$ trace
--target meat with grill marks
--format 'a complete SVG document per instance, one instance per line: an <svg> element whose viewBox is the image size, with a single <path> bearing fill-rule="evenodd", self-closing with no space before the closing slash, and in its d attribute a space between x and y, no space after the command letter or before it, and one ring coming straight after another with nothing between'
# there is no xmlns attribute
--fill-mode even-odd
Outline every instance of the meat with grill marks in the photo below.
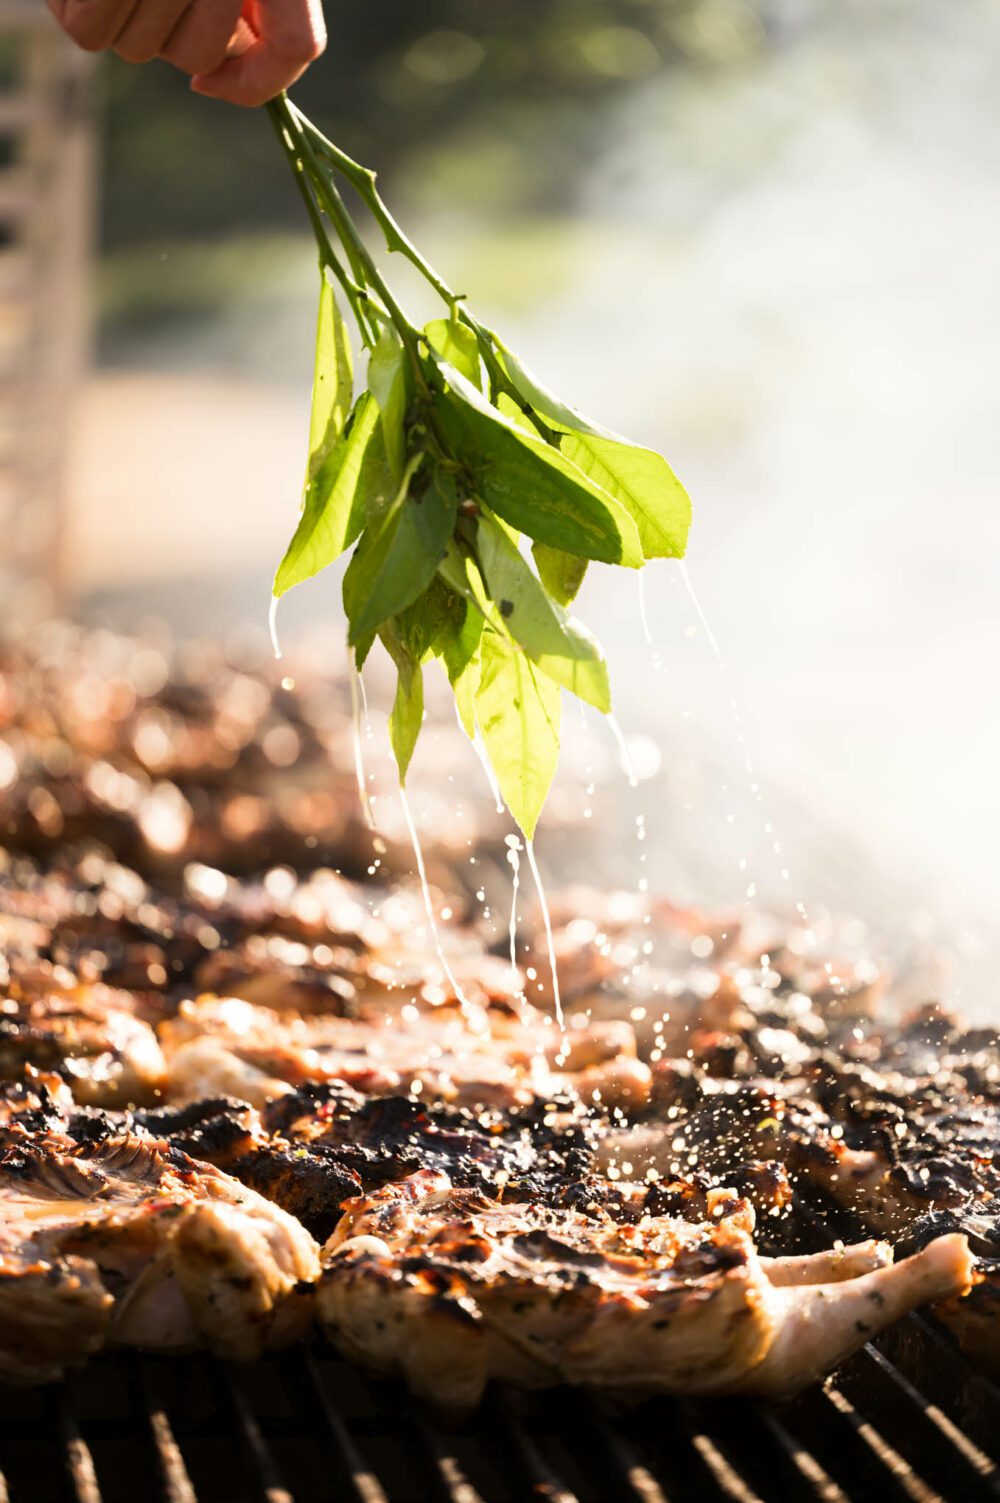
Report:
<svg viewBox="0 0 1000 1503"><path fill-rule="evenodd" d="M676 1174L691 1159L718 1175L743 1154L783 1167L802 1204L836 1203L848 1227L891 1239L903 1259L949 1232L965 1234L975 1258L975 1279L967 1296L937 1305L935 1315L952 1329L966 1351L991 1372L1000 1372L1000 1108L995 1045L983 1030L966 1030L936 1012L915 1017L889 1037L845 1040L841 1056L827 1049L813 1054L810 1081L804 1071L788 1082L724 1083L686 1079L668 1122L642 1121L632 1131L609 1134L599 1142L599 1163L617 1171L625 1158L638 1173Z"/></svg>
<svg viewBox="0 0 1000 1503"><path fill-rule="evenodd" d="M166 1353L206 1345L226 1357L249 1358L301 1335L311 1316L312 1286L318 1272L317 1244L292 1217L226 1174L145 1135L125 1131L84 1142L31 1121L31 1102L10 1113L0 1133L0 1373L11 1380L47 1381L104 1345L125 1345Z"/></svg>
<svg viewBox="0 0 1000 1503"><path fill-rule="evenodd" d="M957 1231L966 1235L976 1259L976 1281L968 1299L947 1301L934 1312L952 1329L966 1351L994 1374L1000 1372L1000 1066L994 1032L966 1027L937 1008L921 1010L888 1035L872 1030L848 1042L839 1056L828 1054L816 1062L811 1087L818 1105L789 1104L782 1116L782 1151L798 1177L834 1199L858 1225L893 1238L904 1256L927 1245L937 1236Z"/></svg>
<svg viewBox="0 0 1000 1503"><path fill-rule="evenodd" d="M135 1122L196 1156L220 1165L297 1217L317 1238L326 1238L335 1227L345 1201L428 1167L445 1170L457 1185L478 1187L489 1196L526 1192L544 1200L584 1190L593 1165L593 1127L570 1100L506 1112L474 1112L462 1107L399 1096L366 1097L337 1081L302 1088L272 1101L259 1113L247 1104L223 1098L136 1112Z"/></svg>
<svg viewBox="0 0 1000 1503"><path fill-rule="evenodd" d="M964 1236L942 1237L899 1266L881 1266L885 1251L869 1244L834 1264L828 1256L768 1264L753 1247L751 1207L719 1190L704 1223L648 1214L626 1223L600 1210L583 1211L505 1199L499 1203L474 1190L457 1189L446 1174L426 1171L351 1204L326 1247L316 1309L325 1331L344 1352L382 1371L401 1373L417 1392L448 1409L465 1410L476 1404L491 1377L536 1388L571 1381L635 1400L652 1393L752 1393L786 1397L826 1374L883 1326L920 1303L962 1293L971 1281L971 1261Z"/></svg>

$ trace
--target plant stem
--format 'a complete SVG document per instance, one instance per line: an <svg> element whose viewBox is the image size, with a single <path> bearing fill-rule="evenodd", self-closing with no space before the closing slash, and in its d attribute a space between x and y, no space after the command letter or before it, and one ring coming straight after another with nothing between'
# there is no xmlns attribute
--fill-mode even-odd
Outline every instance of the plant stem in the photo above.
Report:
<svg viewBox="0 0 1000 1503"><path fill-rule="evenodd" d="M368 348L374 345L377 335L362 305L369 297L366 290L350 279L330 246L328 234L306 179L304 165L293 144L277 101L272 101L267 107L271 120L290 166L310 219L320 256L321 268L329 267L339 282L349 303L363 341Z"/></svg>
<svg viewBox="0 0 1000 1503"><path fill-rule="evenodd" d="M406 317L380 272L328 172L324 171L315 151L305 119L291 104L285 95L274 103L301 147L303 166L308 173L314 190L333 225L359 280L363 280L377 293L398 333L410 359L417 383L426 389L426 379L420 362L416 330Z"/></svg>
<svg viewBox="0 0 1000 1503"><path fill-rule="evenodd" d="M420 253L399 226L378 192L375 172L356 162L331 142L289 100L289 107L304 131L333 165L348 181L371 212L382 231L389 251L402 253L415 267L450 307L462 302L462 296L454 292Z"/></svg>
<svg viewBox="0 0 1000 1503"><path fill-rule="evenodd" d="M517 393L496 357L491 335L464 305L464 295L455 293L435 269L418 250L399 225L377 190L375 172L357 163L327 138L292 102L288 101L289 110L297 121L302 132L345 178L365 204L382 231L388 251L401 253L418 271L461 321L475 333L483 359L493 379L516 398Z"/></svg>

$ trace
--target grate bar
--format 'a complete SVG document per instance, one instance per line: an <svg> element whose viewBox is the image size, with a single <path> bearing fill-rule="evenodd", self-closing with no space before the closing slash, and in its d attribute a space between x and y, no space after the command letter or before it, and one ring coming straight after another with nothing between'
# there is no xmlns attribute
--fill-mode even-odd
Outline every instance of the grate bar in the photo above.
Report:
<svg viewBox="0 0 1000 1503"><path fill-rule="evenodd" d="M142 1414L155 1453L163 1497L166 1503L197 1503L196 1493L166 1412L156 1392L156 1385L148 1363L140 1360L136 1365Z"/></svg>
<svg viewBox="0 0 1000 1503"><path fill-rule="evenodd" d="M918 1470L943 1492L960 1486L967 1499L1000 1499L1000 1470L987 1454L966 1437L942 1410L923 1396L877 1347L868 1346L838 1377L837 1386L861 1410L877 1405L879 1428L903 1455L915 1449L919 1452Z"/></svg>
<svg viewBox="0 0 1000 1503"><path fill-rule="evenodd" d="M571 1417L597 1453L602 1471L616 1488L615 1496L630 1503L670 1503L668 1496L622 1433L610 1424L592 1395L583 1391L574 1405L577 1414ZM585 1427L580 1425L581 1420L585 1421Z"/></svg>
<svg viewBox="0 0 1000 1503"><path fill-rule="evenodd" d="M226 1401L235 1420L243 1445L245 1458L249 1463L248 1476L261 1503L295 1503L292 1495L284 1486L274 1459L254 1415L243 1386L244 1379L235 1363L219 1363L219 1370L224 1376L224 1389Z"/></svg>
<svg viewBox="0 0 1000 1503"><path fill-rule="evenodd" d="M789 1490L780 1494L781 1498L818 1500L822 1503L850 1503L849 1498L810 1452L785 1427L769 1410L758 1404L755 1408L757 1421L771 1438L781 1459L782 1487Z"/></svg>
<svg viewBox="0 0 1000 1503"><path fill-rule="evenodd" d="M91 1452L83 1436L65 1390L57 1388L55 1398L56 1426L62 1440L63 1456L75 1503L103 1503Z"/></svg>
<svg viewBox="0 0 1000 1503"><path fill-rule="evenodd" d="M760 1497L739 1474L713 1440L701 1430L695 1430L691 1437L693 1446L714 1476L723 1492L736 1503L763 1503Z"/></svg>
<svg viewBox="0 0 1000 1503"><path fill-rule="evenodd" d="M871 1468L872 1484L883 1495L917 1503L933 1503L937 1495L917 1476L908 1462L877 1433L870 1421L863 1419L849 1399L834 1386L821 1392L816 1399L817 1417L835 1443L838 1457L854 1456L863 1471Z"/></svg>
<svg viewBox="0 0 1000 1503"><path fill-rule="evenodd" d="M467 1476L453 1451L434 1430L425 1425L415 1426L419 1445L428 1453L439 1484L439 1493L451 1503L485 1503L483 1496Z"/></svg>
<svg viewBox="0 0 1000 1503"><path fill-rule="evenodd" d="M518 1416L510 1393L499 1384L495 1384L488 1390L485 1402L487 1413L496 1426L509 1450L513 1464L530 1494L550 1503L580 1503L577 1495L570 1491L551 1469Z"/></svg>
<svg viewBox="0 0 1000 1503"><path fill-rule="evenodd" d="M742 1481L716 1444L704 1432L705 1426L692 1405L657 1399L645 1406L636 1419L636 1426L641 1426L641 1438L650 1457L655 1475L671 1500L693 1500L697 1503L760 1503L758 1495Z"/></svg>
<svg viewBox="0 0 1000 1503"><path fill-rule="evenodd" d="M307 1350L304 1354L303 1366L309 1380L309 1396L311 1404L318 1416L333 1453L340 1493L345 1503L390 1503L387 1495L378 1479L365 1464L351 1437L335 1403L331 1399L323 1378L322 1367L313 1353Z"/></svg>

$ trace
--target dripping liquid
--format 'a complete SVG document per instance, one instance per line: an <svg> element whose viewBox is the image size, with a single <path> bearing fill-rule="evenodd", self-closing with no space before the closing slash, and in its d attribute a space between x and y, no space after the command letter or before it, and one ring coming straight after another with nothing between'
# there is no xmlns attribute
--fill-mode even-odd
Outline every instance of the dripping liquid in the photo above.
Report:
<svg viewBox="0 0 1000 1503"><path fill-rule="evenodd" d="M282 660L283 655L277 631L277 614L280 597L273 594L269 605L268 622L269 633L274 655L276 660Z"/></svg>
<svg viewBox="0 0 1000 1503"><path fill-rule="evenodd" d="M351 662L348 669L351 692L352 708L352 728L355 771L359 795L364 819L368 829L374 831L376 827L369 797L364 767L361 724L362 702L367 716L367 704L364 698L364 685L360 675Z"/></svg>
<svg viewBox="0 0 1000 1503"><path fill-rule="evenodd" d="M635 772L627 742L619 724L613 715L608 714L605 719L617 743L622 767L630 786L634 788L638 786L638 778Z"/></svg>
<svg viewBox="0 0 1000 1503"><path fill-rule="evenodd" d="M529 839L524 843L529 866L536 889L545 932L552 987L555 1018L560 1031L565 1035L565 1027L558 978L558 972L550 914L546 896L537 864L533 840Z"/></svg>
<svg viewBox="0 0 1000 1503"><path fill-rule="evenodd" d="M404 787L400 786L399 793L402 808L415 859L427 919L436 955L445 976L459 1004L467 1014L470 1010L470 1004L456 978L444 951L434 912L423 852Z"/></svg>
<svg viewBox="0 0 1000 1503"><path fill-rule="evenodd" d="M728 663L711 628L694 586L686 563L682 559L679 563L680 575L689 596L697 618L715 659L720 674L728 675ZM737 698L731 694L729 705L740 749L745 749L747 740L743 718ZM815 949L817 941L813 923L805 903L799 898L794 904L796 913L805 926L805 937L808 944ZM744 756L744 769L750 781L750 790L757 805L762 807L763 797L756 779L752 762ZM845 988L842 980L829 961L823 963L823 969L835 992L842 995ZM764 818L762 809L763 830L770 840L775 856L781 853L781 843L775 839L773 821ZM781 866L782 881L791 882L791 874L787 866ZM751 883L747 890L748 899L757 896L756 883ZM769 958L762 955L762 968L769 969Z"/></svg>

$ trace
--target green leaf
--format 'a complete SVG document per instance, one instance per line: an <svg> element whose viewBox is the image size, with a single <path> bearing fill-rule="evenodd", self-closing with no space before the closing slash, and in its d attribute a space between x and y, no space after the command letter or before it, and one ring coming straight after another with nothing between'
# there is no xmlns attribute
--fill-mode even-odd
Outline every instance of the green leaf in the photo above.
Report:
<svg viewBox="0 0 1000 1503"><path fill-rule="evenodd" d="M504 800L527 839L532 837L558 763L561 692L557 685L538 673L531 661L512 642L489 629L483 633L481 649L482 664L480 684L476 694L476 713L482 736Z"/></svg>
<svg viewBox="0 0 1000 1503"><path fill-rule="evenodd" d="M452 591L475 606L478 612L484 616L489 614L490 604L486 589L476 563L460 549L452 538L446 548L445 556L439 567L439 574Z"/></svg>
<svg viewBox="0 0 1000 1503"><path fill-rule="evenodd" d="M494 405L500 413L511 421L514 425L535 436L543 437L542 433L522 407L503 389L495 394Z"/></svg>
<svg viewBox="0 0 1000 1503"><path fill-rule="evenodd" d="M455 525L458 501L453 479L436 470L424 486L415 474L425 456L417 455L408 467L397 495L381 522L365 530L346 572L343 586L344 602L349 622L349 644L360 644L386 620L404 610L424 592L442 562Z"/></svg>
<svg viewBox="0 0 1000 1503"><path fill-rule="evenodd" d="M313 480L324 464L343 433L351 407L353 391L353 367L347 331L338 306L331 281L323 267L321 278L310 424L308 482Z"/></svg>
<svg viewBox="0 0 1000 1503"><path fill-rule="evenodd" d="M578 621L566 614L549 596L514 543L493 518L483 514L477 525L477 552L491 601L490 620L494 630L509 633L545 674L606 714L611 708L607 666L598 644Z"/></svg>
<svg viewBox="0 0 1000 1503"><path fill-rule="evenodd" d="M449 388L434 395L438 422L457 459L468 468L476 493L497 513L524 534L579 556L635 567L642 566L642 551L635 525L625 509L573 465L557 449L524 430L502 414L453 367L443 363L439 367Z"/></svg>
<svg viewBox="0 0 1000 1503"><path fill-rule="evenodd" d="M462 624L466 611L465 601L452 591L438 574L434 577L421 595L409 606L394 618L393 625L415 661L422 662L428 657L442 650L442 644Z"/></svg>
<svg viewBox="0 0 1000 1503"><path fill-rule="evenodd" d="M406 776L422 726L424 710L423 679L422 669L397 632L395 622L389 622L379 633L397 668L397 686L389 723L391 745L397 762L401 783L405 784Z"/></svg>
<svg viewBox="0 0 1000 1503"><path fill-rule="evenodd" d="M627 510L637 526L645 558L684 557L691 521L691 500L664 457L597 425L548 391L506 347L496 341L501 361L517 392L560 434L559 449L578 468Z"/></svg>
<svg viewBox="0 0 1000 1503"><path fill-rule="evenodd" d="M564 403L538 380L528 368L494 335L492 339L501 363L516 391L546 421L566 431L580 432L613 439L618 437L610 431L595 424L576 409Z"/></svg>
<svg viewBox="0 0 1000 1503"><path fill-rule="evenodd" d="M332 449L321 466L308 483L298 525L275 576L273 594L279 598L294 586L315 575L338 557L358 536L365 521L366 506L377 474L377 460L369 453L378 422L378 407L366 392L359 400L349 420L346 433Z"/></svg>
<svg viewBox="0 0 1000 1503"><path fill-rule="evenodd" d="M467 326L455 318L433 320L426 325L423 332L430 347L445 361L451 365L478 388L482 388L482 378L479 346L476 334Z"/></svg>
<svg viewBox="0 0 1000 1503"><path fill-rule="evenodd" d="M567 433L560 438L560 449L581 470L623 505L635 522L646 558L684 557L691 521L691 499L664 458L652 450L631 445L625 441L587 434Z"/></svg>
<svg viewBox="0 0 1000 1503"><path fill-rule="evenodd" d="M390 324L383 328L369 361L368 372L368 386L381 412L386 451L391 471L397 483L401 480L405 461L405 441L404 422L407 405L407 368L405 351L398 334Z"/></svg>
<svg viewBox="0 0 1000 1503"><path fill-rule="evenodd" d="M572 602L581 587L588 566L587 561L545 544L536 542L532 546L532 553L541 579L547 591L560 605L567 606Z"/></svg>
<svg viewBox="0 0 1000 1503"><path fill-rule="evenodd" d="M474 738L476 729L475 710L475 696L479 688L481 667L480 646L484 628L484 617L474 606L462 601L464 615L460 623L454 623L439 634L438 646L454 695L461 723L470 739Z"/></svg>

